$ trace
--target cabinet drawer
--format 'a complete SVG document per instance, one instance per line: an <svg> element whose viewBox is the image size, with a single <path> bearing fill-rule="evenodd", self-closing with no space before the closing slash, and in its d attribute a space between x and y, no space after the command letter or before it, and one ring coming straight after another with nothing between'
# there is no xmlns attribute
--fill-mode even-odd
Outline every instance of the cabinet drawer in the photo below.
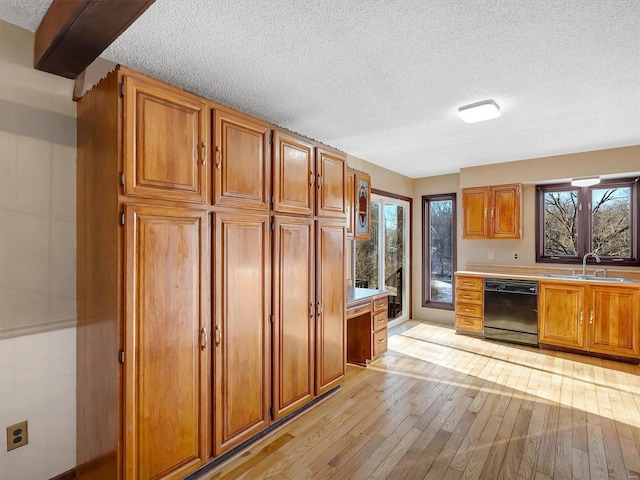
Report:
<svg viewBox="0 0 640 480"><path fill-rule="evenodd" d="M460 330L464 330L478 332L483 332L483 323L482 318L470 317L465 316L461 315L455 315L455 328Z"/></svg>
<svg viewBox="0 0 640 480"><path fill-rule="evenodd" d="M371 311L371 304L370 302L365 304L354 307L347 309L347 318L351 318L359 316L366 313L370 313Z"/></svg>
<svg viewBox="0 0 640 480"><path fill-rule="evenodd" d="M381 312L373 315L373 331L377 331L383 328L387 328L387 325L388 321L387 312L385 311L386 312Z"/></svg>
<svg viewBox="0 0 640 480"><path fill-rule="evenodd" d="M380 312L385 311L386 313L388 306L388 297L385 296L384 298L380 299L376 299L373 303L373 311L376 312Z"/></svg>
<svg viewBox="0 0 640 480"><path fill-rule="evenodd" d="M458 276L455 280L455 286L456 290L474 290L483 291L483 277Z"/></svg>
<svg viewBox="0 0 640 480"><path fill-rule="evenodd" d="M455 297L456 302L468 303L483 304L483 292L474 290L456 290Z"/></svg>
<svg viewBox="0 0 640 480"><path fill-rule="evenodd" d="M384 329L374 332L373 337L373 358L375 358L387 351L387 330L385 327Z"/></svg>
<svg viewBox="0 0 640 480"><path fill-rule="evenodd" d="M476 317L483 318L483 306L478 304L458 303L457 302L455 311L457 315Z"/></svg>

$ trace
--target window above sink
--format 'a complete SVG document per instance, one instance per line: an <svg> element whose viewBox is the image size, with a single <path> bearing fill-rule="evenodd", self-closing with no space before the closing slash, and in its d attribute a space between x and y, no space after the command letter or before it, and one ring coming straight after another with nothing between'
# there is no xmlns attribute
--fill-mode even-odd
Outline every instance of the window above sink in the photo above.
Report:
<svg viewBox="0 0 640 480"><path fill-rule="evenodd" d="M585 252L596 252L601 260L600 265L633 266L640 266L639 250L640 236L639 187L637 178L624 178L622 179L603 180L599 185L587 187L574 187L569 183L537 186L536 199L536 262L566 264L581 263Z"/></svg>

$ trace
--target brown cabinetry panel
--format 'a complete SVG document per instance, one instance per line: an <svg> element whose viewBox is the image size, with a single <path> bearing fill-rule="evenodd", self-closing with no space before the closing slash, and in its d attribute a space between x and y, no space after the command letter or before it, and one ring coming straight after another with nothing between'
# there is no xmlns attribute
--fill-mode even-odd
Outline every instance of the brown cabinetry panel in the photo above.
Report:
<svg viewBox="0 0 640 480"><path fill-rule="evenodd" d="M215 419L215 429L214 442L216 455L233 448L263 430L269 425L268 413L270 386L270 338L268 325L270 281L270 267L269 219L267 215L253 215L233 213L215 213L214 233L215 237L215 311L213 333L215 354L214 371L215 397L214 401Z"/></svg>
<svg viewBox="0 0 640 480"><path fill-rule="evenodd" d="M316 174L316 187L317 193L316 214L321 217L339 218L344 219L346 215L346 199L345 195L346 175L346 160L344 155L331 151L320 148L316 148L316 161L317 165Z"/></svg>
<svg viewBox="0 0 640 480"><path fill-rule="evenodd" d="M207 240L208 214L204 211L134 205L126 205L125 248L126 260L125 277L126 291L125 330L125 424L126 466L127 478L179 478L198 468L205 461L204 446L205 419L203 386L206 380L205 342L206 330L202 320L203 298L207 298L206 290L209 259Z"/></svg>
<svg viewBox="0 0 640 480"><path fill-rule="evenodd" d="M462 203L463 213L463 238L467 239L480 238L489 238L489 190L485 187L479 187L477 188L469 188L463 189Z"/></svg>
<svg viewBox="0 0 640 480"><path fill-rule="evenodd" d="M346 192L346 200L345 202L347 227L346 232L347 239L352 239L354 235L355 215L354 216L355 198L355 172L349 169L348 168L347 173L345 190Z"/></svg>
<svg viewBox="0 0 640 480"><path fill-rule="evenodd" d="M217 108L213 113L215 133L215 150L212 154L213 158L214 195L213 201L214 205L240 207L254 210L267 211L269 207L268 199L269 183L269 159L267 146L269 131L268 124L260 122L249 117L233 113Z"/></svg>
<svg viewBox="0 0 640 480"><path fill-rule="evenodd" d="M589 336L588 345L589 351L614 355L631 356L640 356L640 288L627 288L615 286L590 286Z"/></svg>
<svg viewBox="0 0 640 480"><path fill-rule="evenodd" d="M499 186L491 187L491 203L492 207L491 224L491 237L494 238L520 239L520 185L506 185Z"/></svg>
<svg viewBox="0 0 640 480"><path fill-rule="evenodd" d="M584 326L586 321L584 308L586 290L585 286L577 286L573 284L550 284L540 283L539 290L539 342L549 344L571 348L584 348L585 344Z"/></svg>
<svg viewBox="0 0 640 480"><path fill-rule="evenodd" d="M346 325L345 320L346 294L344 278L345 232L344 222L318 221L317 226L316 302L316 383L315 394L319 395L338 385L345 375L346 367Z"/></svg>
<svg viewBox="0 0 640 480"><path fill-rule="evenodd" d="M315 272L314 261L315 257L313 220L308 218L275 217L273 272L273 302L274 316L273 339L273 391L274 419L280 418L309 402L314 397L315 303Z"/></svg>
<svg viewBox="0 0 640 480"><path fill-rule="evenodd" d="M136 76L124 75L125 90L123 123L124 141L124 191L126 195L202 203L206 202L206 164L208 153L206 136L207 124L206 105L197 97L157 81Z"/></svg>
<svg viewBox="0 0 640 480"><path fill-rule="evenodd" d="M315 185L315 154L313 145L298 137L276 130L274 134L273 155L273 211L278 214L285 213L308 215L313 215L314 211Z"/></svg>

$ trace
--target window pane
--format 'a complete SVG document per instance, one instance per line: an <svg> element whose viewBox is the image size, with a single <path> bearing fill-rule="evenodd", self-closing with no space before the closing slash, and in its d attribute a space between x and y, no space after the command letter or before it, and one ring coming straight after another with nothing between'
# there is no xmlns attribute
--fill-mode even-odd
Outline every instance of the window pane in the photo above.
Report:
<svg viewBox="0 0 640 480"><path fill-rule="evenodd" d="M384 254L385 266L385 276L384 289L390 292L389 299L388 320L393 320L403 315L403 274L404 254L403 249L405 241L404 236L404 207L400 205L385 201L384 206L384 216L385 226L384 230L385 250Z"/></svg>
<svg viewBox="0 0 640 480"><path fill-rule="evenodd" d="M376 202L372 202L369 217L371 233L369 240L356 240L356 247L355 288L370 288L375 289L379 288L380 283L378 278L379 274L378 261L378 240L379 214L380 204Z"/></svg>
<svg viewBox="0 0 640 480"><path fill-rule="evenodd" d="M630 187L603 189L591 189L592 218L592 250L600 255L627 258L631 257L631 206L630 202L631 194Z"/></svg>
<svg viewBox="0 0 640 480"><path fill-rule="evenodd" d="M452 220L453 204L452 200L445 200L441 201L433 201L429 202L430 260L430 301L439 302L452 303L452 298L453 230Z"/></svg>
<svg viewBox="0 0 640 480"><path fill-rule="evenodd" d="M576 256L578 251L578 235L579 235L577 218L578 206L578 190L571 191L549 192L544 192L544 255L553 256Z"/></svg>

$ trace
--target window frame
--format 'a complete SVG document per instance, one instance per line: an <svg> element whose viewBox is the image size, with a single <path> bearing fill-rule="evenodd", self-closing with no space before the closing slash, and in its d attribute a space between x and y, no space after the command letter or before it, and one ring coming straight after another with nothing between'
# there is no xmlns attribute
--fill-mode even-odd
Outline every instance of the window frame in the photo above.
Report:
<svg viewBox="0 0 640 480"><path fill-rule="evenodd" d="M455 283L453 275L456 270L457 262L457 210L456 193L426 195L422 196L422 307L442 309L443 310L454 310L455 298ZM452 299L451 303L431 300L431 236L426 233L428 224L430 226L430 206L431 202L439 201L450 200L452 204L451 234L452 238L452 263L451 267L452 277Z"/></svg>
<svg viewBox="0 0 640 480"><path fill-rule="evenodd" d="M535 219L536 239L536 263L565 264L581 264L586 253L591 252L593 247L592 230L592 209L591 202L593 190L597 190L618 187L630 188L631 252L631 257L620 259L608 256L600 256L601 261L598 265L609 266L640 266L640 207L638 203L640 191L639 177L628 177L624 178L602 180L599 184L588 187L575 187L568 183L536 185ZM579 237L577 256L553 256L544 254L544 197L547 192L578 191L578 210L577 217ZM593 259L589 258L588 264L595 263Z"/></svg>

